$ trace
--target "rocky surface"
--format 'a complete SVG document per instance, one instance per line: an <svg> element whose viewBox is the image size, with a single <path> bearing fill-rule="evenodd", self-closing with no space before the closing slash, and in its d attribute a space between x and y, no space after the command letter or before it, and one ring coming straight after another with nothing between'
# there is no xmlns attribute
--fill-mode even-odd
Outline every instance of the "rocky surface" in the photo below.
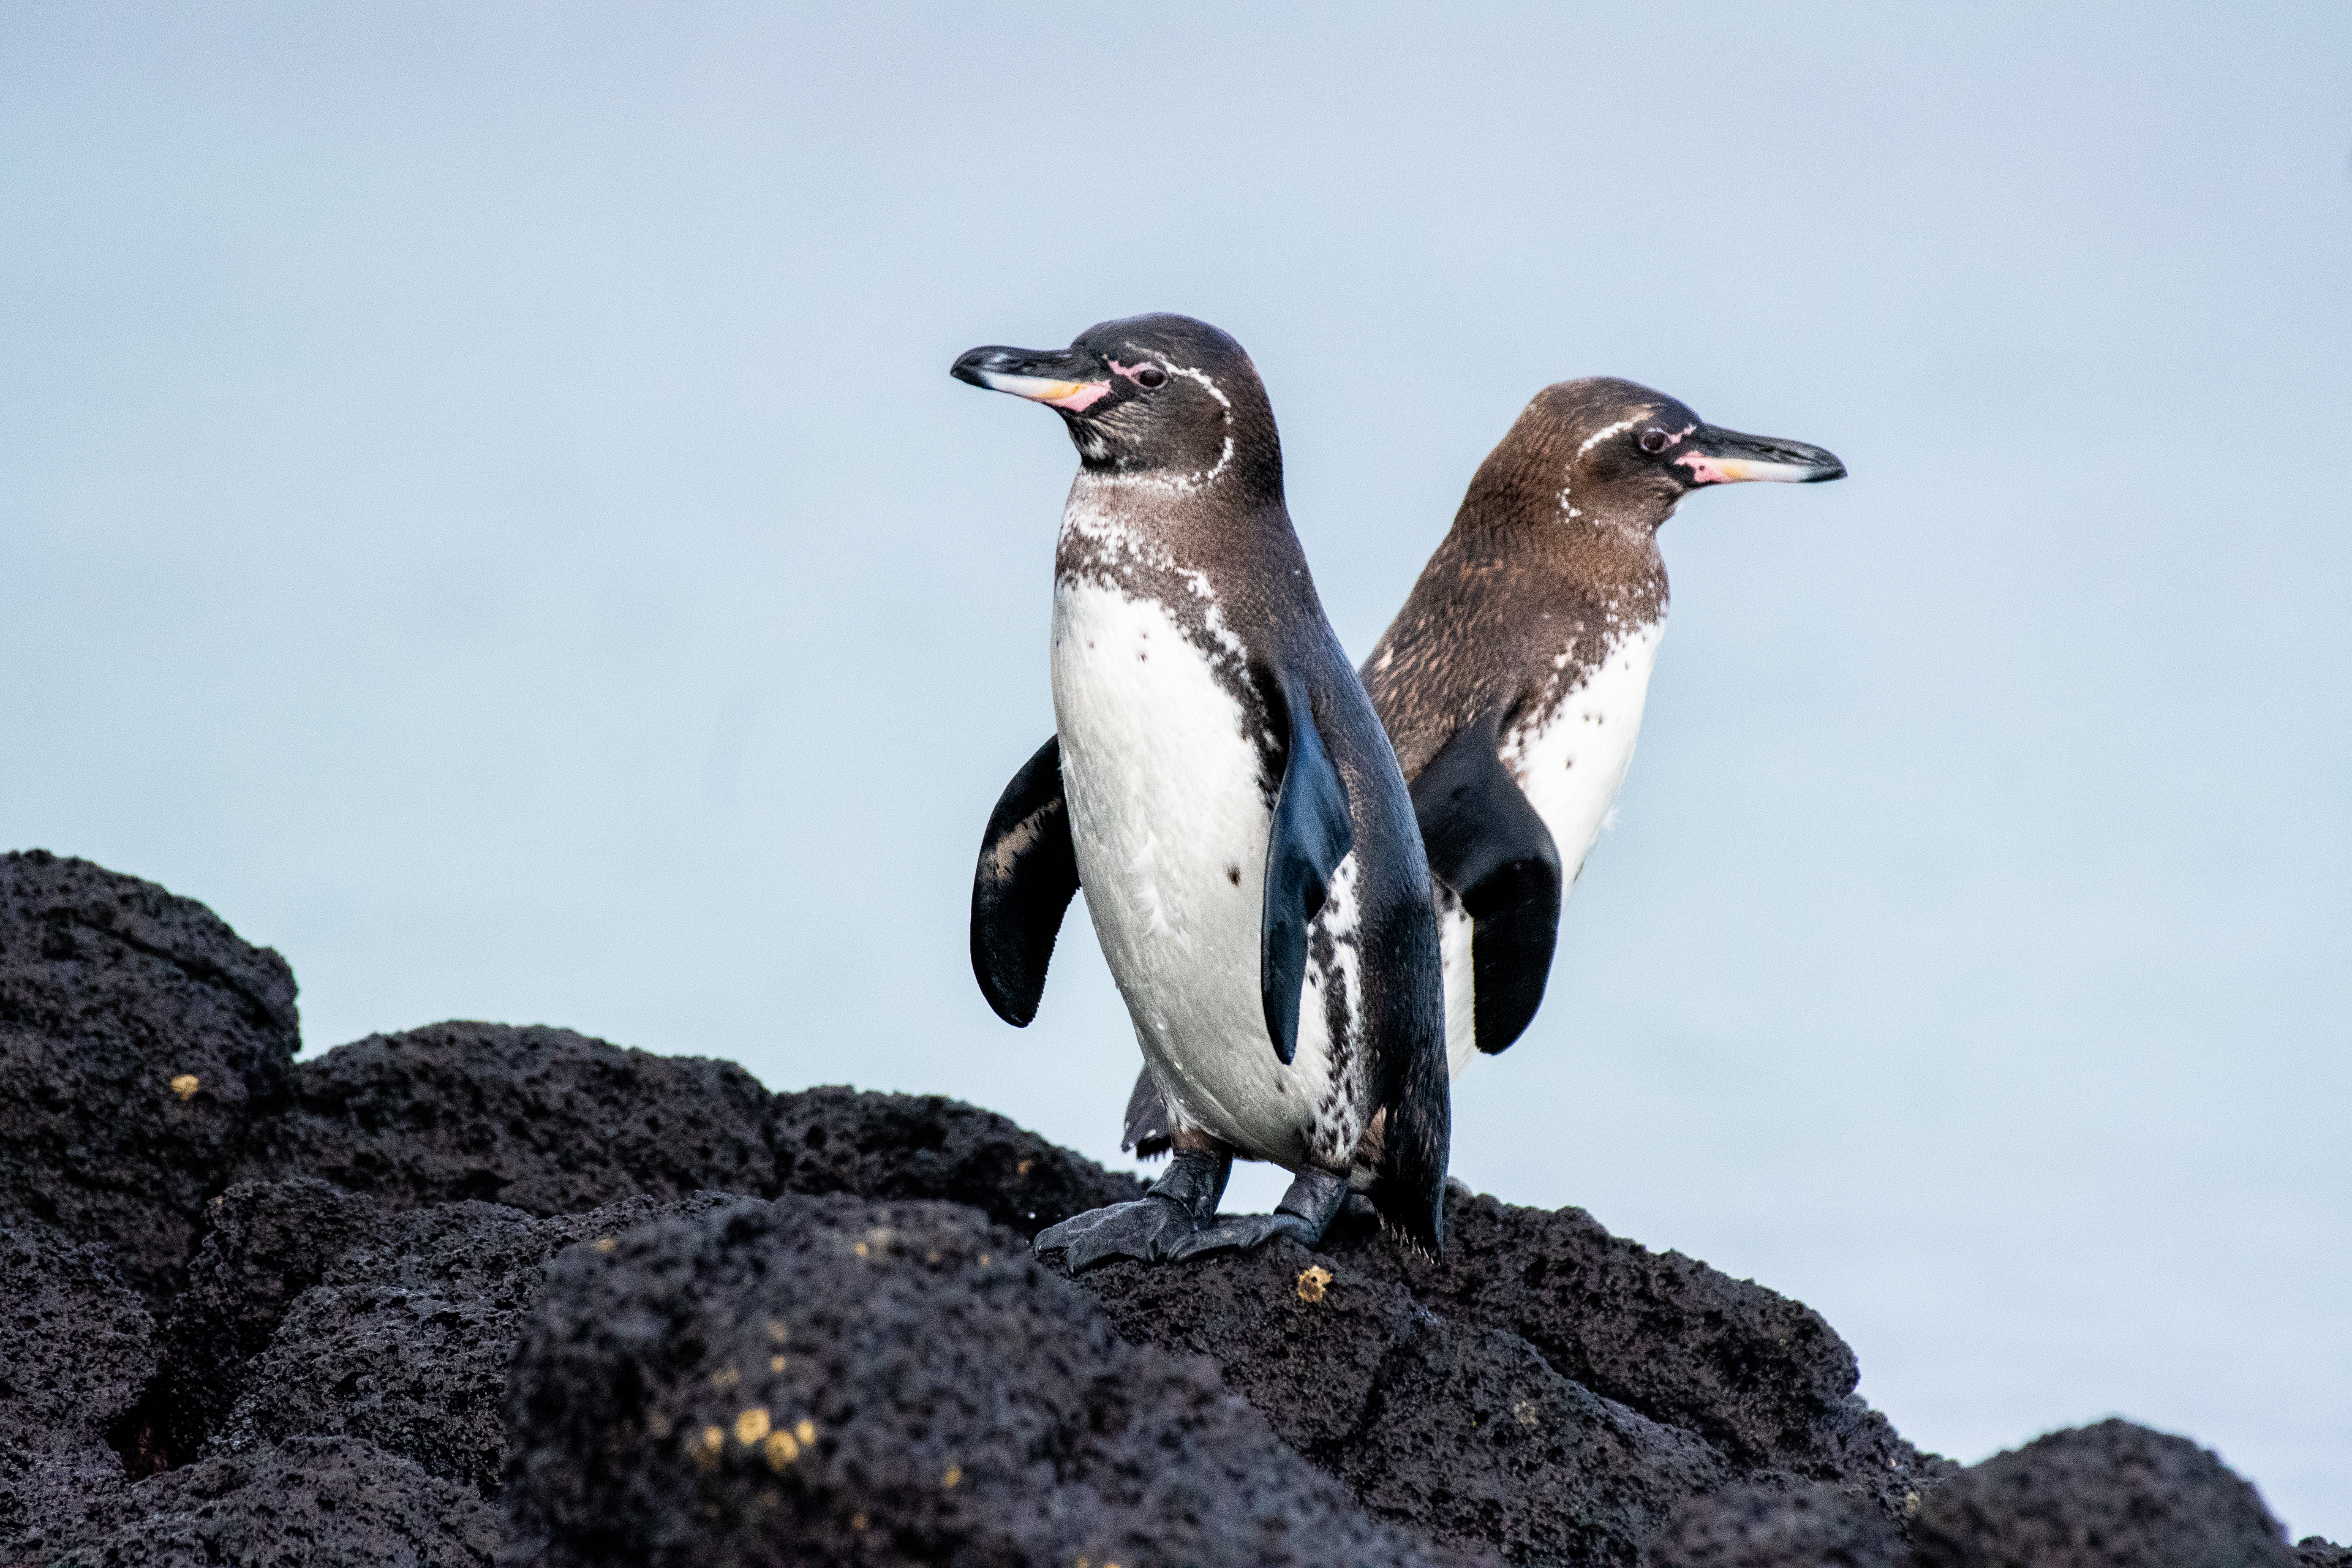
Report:
<svg viewBox="0 0 2352 1568"><path fill-rule="evenodd" d="M1041 1140L998 1115L943 1099L820 1089L773 1096L735 1064L625 1049L563 1029L457 1022L358 1041L298 1065L290 1076L288 1104L258 1125L242 1173L264 1181L304 1173L402 1207L475 1200L494 1202L545 1217L637 1196L670 1199L705 1189L772 1197L785 1191L847 1193L893 1198L956 1197L1029 1234L1087 1208L1140 1196L1141 1185Z"/></svg>
<svg viewBox="0 0 2352 1568"><path fill-rule="evenodd" d="M1900 1530L1883 1510L1835 1487L1816 1482L1786 1489L1748 1481L1685 1504L1647 1545L1650 1568L1904 1568L1907 1555Z"/></svg>
<svg viewBox="0 0 2352 1568"><path fill-rule="evenodd" d="M549 1259L574 1243L606 1240L667 1213L698 1211L730 1195L702 1194L665 1205L641 1195L581 1214L541 1219L503 1206L470 1201L404 1213L307 1178L236 1187L223 1198L217 1225L190 1271L192 1286L167 1328L166 1378L159 1407L181 1415L171 1438L183 1452L239 1453L302 1435L352 1435L494 1499L506 1457L501 1408L508 1361Z"/></svg>
<svg viewBox="0 0 2352 1568"><path fill-rule="evenodd" d="M2106 1568L2110 1565L2189 1563L2224 1568L2292 1568L2296 1556L2253 1488L2194 1443L2116 1419L2048 1436L1965 1470L1926 1498L1913 1529L1920 1568L2003 1568L2011 1563L2044 1568Z"/></svg>
<svg viewBox="0 0 2352 1568"><path fill-rule="evenodd" d="M247 1453L205 1458L111 1492L87 1510L64 1550L23 1558L60 1568L290 1568L299 1564L348 1564L357 1568L488 1568L502 1535L499 1511L467 1489L429 1476L414 1464L352 1437L300 1437Z"/></svg>
<svg viewBox="0 0 2352 1568"><path fill-rule="evenodd" d="M1228 1384L1255 1404L1286 1443L1346 1482L1377 1513L1460 1548L1491 1545L1512 1562L1634 1563L1643 1542L1678 1503L1723 1486L1730 1476L1723 1458L1689 1431L1664 1426L1560 1376L1526 1340L1480 1324L1439 1317L1401 1287L1285 1241L1182 1269L1115 1263L1081 1277L1126 1339L1215 1358Z"/></svg>
<svg viewBox="0 0 2352 1568"><path fill-rule="evenodd" d="M194 903L86 864L32 853L0 860L0 1564L583 1563L1603 1563L1681 1568L2161 1563L2352 1568L2352 1554L2315 1539L2291 1549L2252 1489L2191 1443L2118 1423L2053 1435L1965 1471L1914 1449L1857 1397L1854 1357L1817 1313L1768 1289L1612 1236L1581 1210L1541 1213L1455 1192L1444 1258L1409 1256L1353 1214L1323 1243L1155 1269L1119 1264L1069 1281L1027 1251L1041 1226L1141 1189L988 1112L944 1100L824 1089L772 1095L730 1064L631 1052L566 1030L458 1023L360 1041L297 1065L292 976Z"/></svg>
<svg viewBox="0 0 2352 1568"><path fill-rule="evenodd" d="M109 1248L74 1241L36 1220L23 1217L0 1228L0 1564L8 1562L12 1542L20 1552L69 1533L86 1500L125 1486L123 1464L108 1443L110 1423L133 1402L157 1362L152 1322L144 1306L123 1281Z"/></svg>
<svg viewBox="0 0 2352 1568"><path fill-rule="evenodd" d="M201 1211L238 1156L255 1111L281 1093L299 1043L293 974L277 952L247 944L201 904L82 862L37 851L0 856L0 1214L29 1214L78 1239L109 1244L126 1279L155 1303L169 1296L201 1226Z"/></svg>
<svg viewBox="0 0 2352 1568"><path fill-rule="evenodd" d="M1439 1552L1379 1522L1275 1436L1264 1417L1223 1386L1211 1363L1127 1343L1089 1299L1034 1262L1021 1237L962 1205L829 1197L742 1203L633 1231L611 1254L578 1249L561 1258L517 1356L509 1394L512 1561L557 1564L837 1563L1173 1563L1403 1564L1479 1559Z"/></svg>

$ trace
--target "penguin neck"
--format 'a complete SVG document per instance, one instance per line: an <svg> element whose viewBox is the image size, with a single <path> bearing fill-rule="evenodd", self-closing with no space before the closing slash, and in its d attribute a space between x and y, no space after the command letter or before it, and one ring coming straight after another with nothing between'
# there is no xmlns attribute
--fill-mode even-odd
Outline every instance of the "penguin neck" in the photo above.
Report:
<svg viewBox="0 0 2352 1568"><path fill-rule="evenodd" d="M1631 626L1663 621L1668 605L1668 581L1654 523L1643 518L1624 516L1605 506L1580 507L1575 516L1547 494L1542 504L1477 508L1466 500L1454 530L1463 556L1514 567L1603 611L1621 625Z"/></svg>
<svg viewBox="0 0 2352 1568"><path fill-rule="evenodd" d="M1057 550L1059 569L1118 573L1124 557L1150 568L1175 568L1221 574L1230 571L1305 575L1305 563L1276 479L1270 496L1232 470L1203 479L1156 470L1114 472L1083 467L1074 479L1066 506Z"/></svg>

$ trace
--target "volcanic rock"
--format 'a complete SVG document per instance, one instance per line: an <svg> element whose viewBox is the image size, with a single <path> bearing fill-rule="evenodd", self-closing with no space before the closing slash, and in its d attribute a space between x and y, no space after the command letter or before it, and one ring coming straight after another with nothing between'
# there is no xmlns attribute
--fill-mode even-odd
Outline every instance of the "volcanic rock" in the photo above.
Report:
<svg viewBox="0 0 2352 1568"><path fill-rule="evenodd" d="M1926 1498L1914 1525L1914 1544L1919 1568L2127 1568L2143 1563L2181 1568L2293 1568L2297 1557L2253 1488L2194 1443L2118 1419L2050 1435L1964 1470Z"/></svg>
<svg viewBox="0 0 2352 1568"><path fill-rule="evenodd" d="M306 1564L378 1568L489 1568L499 1539L498 1511L470 1489L427 1475L415 1465L352 1437L300 1437L244 1454L208 1458L116 1490L92 1509L70 1551L40 1560L55 1568L295 1568Z"/></svg>
<svg viewBox="0 0 2352 1568"><path fill-rule="evenodd" d="M1907 1555L1900 1531L1880 1508L1825 1483L1801 1483L1790 1489L1766 1484L1741 1484L1685 1505L1648 1544L1644 1560L1649 1568L1902 1568Z"/></svg>
<svg viewBox="0 0 2352 1568"><path fill-rule="evenodd" d="M1143 1190L992 1113L943 1099L824 1089L772 1095L731 1064L639 1053L561 1029L457 1023L362 1040L297 1066L291 976L195 904L80 862L26 853L0 866L0 1563L1487 1563L1726 1568L2161 1564L2352 1568L2352 1554L2315 1538L2291 1551L2252 1489L2189 1442L2116 1423L2052 1436L1965 1472L1913 1448L1858 1397L1852 1351L1801 1302L1612 1235L1580 1209L1544 1213L1453 1192L1443 1259L1406 1253L1354 1209L1312 1253L1293 1245L1157 1268L1116 1264L1068 1282L1028 1253L1040 1227Z"/></svg>
<svg viewBox="0 0 2352 1568"><path fill-rule="evenodd" d="M772 1096L739 1066L703 1058L659 1057L561 1029L454 1022L343 1045L294 1069L290 1104L261 1130L243 1174L260 1181L303 1173L404 1206L488 1200L543 1216L580 1211L636 1194L668 1200L708 1189L770 1197L787 1192L841 1192L878 1198L940 1198L969 1204L1029 1234L1087 1208L1140 1196L1142 1186L1047 1142L1002 1117L950 1100L825 1088Z"/></svg>
<svg viewBox="0 0 2352 1568"><path fill-rule="evenodd" d="M941 1097L886 1094L829 1087L776 1095L770 1125L780 1192L811 1194L845 1193L875 1199L937 1199L966 1204L1026 1237L1082 1211L1140 1198L1144 1184L1052 1144L1000 1115Z"/></svg>
<svg viewBox="0 0 2352 1568"><path fill-rule="evenodd" d="M563 1029L453 1022L341 1046L295 1068L289 1104L262 1131L242 1174L262 1181L305 1173L403 1208L473 1200L493 1202L541 1216L587 1210L633 1195L675 1200L700 1189L769 1192L775 1179L764 1130L770 1095L749 1073L730 1063L625 1049Z"/></svg>
<svg viewBox="0 0 2352 1568"><path fill-rule="evenodd" d="M472 1201L402 1212L374 1198L342 1193L313 1178L236 1186L216 1204L215 1227L189 1272L189 1286L166 1329L167 1364L152 1406L175 1455L239 1453L297 1436L351 1434L486 1496L496 1496L505 1450L499 1411L508 1358L550 1257L578 1241L610 1237L669 1211L696 1212L732 1195L702 1194L668 1206L637 1196L583 1214L542 1219L503 1206Z"/></svg>
<svg viewBox="0 0 2352 1568"><path fill-rule="evenodd" d="M299 1041L293 975L278 953L248 945L201 904L82 861L35 851L0 855L0 1215L29 1214L79 1241L104 1241L117 1251L126 1279L154 1305L168 1297L198 1230L204 1202L220 1187L239 1152L254 1112L279 1094Z"/></svg>
<svg viewBox="0 0 2352 1568"><path fill-rule="evenodd" d="M1126 1339L1214 1357L1227 1384L1247 1396L1287 1443L1348 1484L1366 1509L1463 1550L1486 1545L1512 1562L1634 1564L1643 1543L1679 1504L1724 1485L1728 1468L1694 1434L1662 1425L1560 1376L1525 1339L1468 1320L1450 1321L1433 1312L1399 1284L1286 1241L1190 1266L1108 1265L1080 1277Z"/></svg>
<svg viewBox="0 0 2352 1568"><path fill-rule="evenodd" d="M144 1307L121 1277L109 1248L73 1241L35 1220L21 1217L0 1229L0 1564L30 1557L78 1517L86 1501L126 1484L122 1460L107 1443L108 1429L132 1404L155 1366L152 1323Z"/></svg>
<svg viewBox="0 0 2352 1568"><path fill-rule="evenodd" d="M509 1384L508 1563L677 1564L971 1563L1402 1563L1476 1560L1433 1551L1368 1517L1338 1485L1298 1458L1204 1361L1123 1342L1091 1300L1032 1261L1019 1234L956 1205L791 1196L667 1219L624 1236L610 1254L579 1247L559 1257L517 1352Z"/></svg>
<svg viewBox="0 0 2352 1568"><path fill-rule="evenodd" d="M1738 1473L1780 1472L1866 1489L1889 1514L1900 1515L1907 1494L1956 1468L1919 1454L1855 1394L1860 1368L1850 1348L1814 1310L1750 1281L1735 1279L1676 1252L1657 1253L1611 1234L1581 1208L1548 1211L1510 1205L1457 1186L1447 1194L1446 1253L1435 1259L1396 1246L1356 1214L1328 1240L1325 1248L1373 1278L1395 1284L1446 1320L1486 1326L1526 1341L1559 1376L1652 1419L1701 1436Z"/></svg>

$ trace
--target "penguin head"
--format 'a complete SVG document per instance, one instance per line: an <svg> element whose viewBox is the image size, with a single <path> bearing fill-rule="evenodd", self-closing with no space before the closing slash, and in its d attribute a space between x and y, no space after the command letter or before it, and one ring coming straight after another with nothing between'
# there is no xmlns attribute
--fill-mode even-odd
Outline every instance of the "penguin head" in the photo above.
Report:
<svg viewBox="0 0 2352 1568"><path fill-rule="evenodd" d="M957 358L950 374L968 384L1042 402L1060 413L1087 470L1099 474L1156 480L1186 489L1224 483L1280 495L1280 447L1265 391L1242 345L1215 327L1181 315L1154 314L1100 323L1079 335L1066 350L1036 351L998 346L976 348Z"/></svg>
<svg viewBox="0 0 2352 1568"><path fill-rule="evenodd" d="M1655 530L1685 497L1706 486L1749 481L1818 482L1843 478L1846 468L1831 452L1800 442L1752 436L1708 425L1681 401L1631 382L1599 376L1558 384L1538 394L1495 456L1517 448L1515 468L1532 468L1557 510L1568 521L1591 525Z"/></svg>

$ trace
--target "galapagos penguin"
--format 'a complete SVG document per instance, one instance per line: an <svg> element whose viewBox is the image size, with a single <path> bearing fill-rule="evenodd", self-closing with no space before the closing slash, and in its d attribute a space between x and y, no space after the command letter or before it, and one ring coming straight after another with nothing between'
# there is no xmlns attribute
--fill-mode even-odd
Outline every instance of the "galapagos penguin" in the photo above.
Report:
<svg viewBox="0 0 2352 1568"><path fill-rule="evenodd" d="M1821 447L1712 427L1677 400L1625 380L1586 377L1540 391L1475 474L1451 528L1360 674L1407 778L1431 865L1443 938L1450 1073L1512 1044L1531 1021L1544 994L1562 904L1610 812L1631 761L1668 605L1668 582L1655 533L1685 497L1703 487L1745 481L1822 482L1844 476L1843 463ZM1127 1110L1125 1144L1150 1157L1167 1149L1165 1115L1149 1073L1139 1079Z"/></svg>
<svg viewBox="0 0 2352 1568"><path fill-rule="evenodd" d="M1080 1215L1039 1235L1038 1251L1062 1250L1073 1272L1118 1258L1164 1261L1289 1236L1312 1245L1344 1202L1368 1128L1383 1129L1361 1181L1382 1221L1423 1249L1441 1248L1450 1110L1438 926L1413 804L1374 710L1326 619L1286 507L1278 436L1265 388L1241 345L1214 327L1179 315L1151 315L1096 325L1063 351L977 348L954 362L957 379L1047 404L1064 418L1081 460L1061 521L1055 554L1051 667L1056 731L1014 776L990 818L975 875L971 937L975 974L993 1009L1016 1026L1034 1017L1061 916L1080 885L1108 965L1127 1003L1176 1157L1144 1199ZM1272 1215L1215 1217L1235 1153L1284 1165L1296 1178Z"/></svg>

